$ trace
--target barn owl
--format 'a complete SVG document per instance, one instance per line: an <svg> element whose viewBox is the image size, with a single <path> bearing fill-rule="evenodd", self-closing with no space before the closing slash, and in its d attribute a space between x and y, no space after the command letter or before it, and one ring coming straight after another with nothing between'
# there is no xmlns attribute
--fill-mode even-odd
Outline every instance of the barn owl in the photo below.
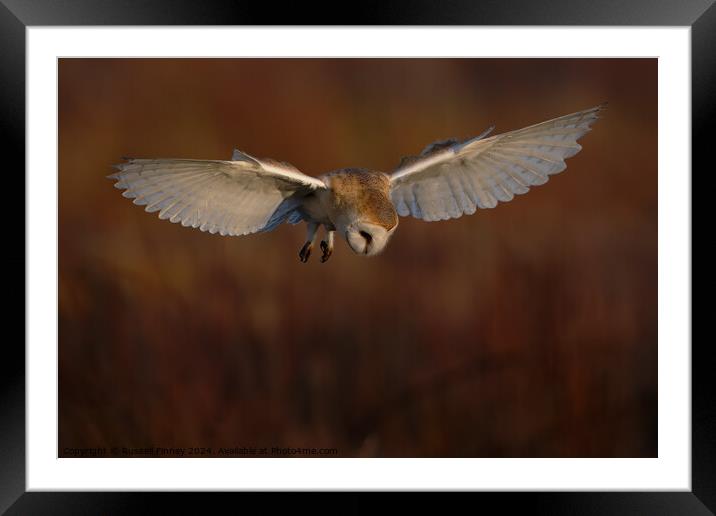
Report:
<svg viewBox="0 0 716 516"><path fill-rule="evenodd" d="M427 221L445 220L475 213L477 209L491 208L548 181L549 176L566 169L565 160L581 150L577 140L585 134L604 108L599 106L557 118L521 129L489 137L494 126L476 137L462 141L451 139L431 143L418 156L406 157L391 174L360 168L346 168L333 171L317 178L306 175L288 163L256 158L236 149L231 160L155 159L125 159L108 178L116 180L115 187L124 190L123 196L134 199L134 204L146 206L146 212L159 212L159 218L213 233L232 236L271 231L284 222L294 224L304 221L307 226L306 241L299 253L300 261L307 262L315 245L319 228L323 226L326 236L320 243L323 263L333 254L335 232L344 238L352 251L360 255L373 256L382 251L398 227L399 217L410 216Z"/></svg>

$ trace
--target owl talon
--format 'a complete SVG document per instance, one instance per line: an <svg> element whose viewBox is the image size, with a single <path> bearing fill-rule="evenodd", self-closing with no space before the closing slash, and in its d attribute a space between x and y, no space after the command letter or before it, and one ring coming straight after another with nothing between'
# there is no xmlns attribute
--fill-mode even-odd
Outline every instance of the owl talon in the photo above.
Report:
<svg viewBox="0 0 716 516"><path fill-rule="evenodd" d="M320 246L322 253L321 262L324 263L329 259L332 254L334 248L325 241L321 241Z"/></svg>
<svg viewBox="0 0 716 516"><path fill-rule="evenodd" d="M307 241L301 249L299 253L299 258L302 263L306 263L310 257L313 245L310 241Z"/></svg>

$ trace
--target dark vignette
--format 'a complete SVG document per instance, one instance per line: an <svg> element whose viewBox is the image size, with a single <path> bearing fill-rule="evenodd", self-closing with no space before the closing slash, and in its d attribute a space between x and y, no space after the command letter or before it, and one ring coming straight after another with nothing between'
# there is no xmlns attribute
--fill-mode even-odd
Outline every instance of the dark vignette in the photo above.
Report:
<svg viewBox="0 0 716 516"><path fill-rule="evenodd" d="M402 9L396 4L378 7L366 4L342 17L331 11L322 12L325 24L355 23L360 24L525 24L561 24L692 25L693 168L706 168L706 137L713 128L716 81L713 52L716 45L716 11L709 1L676 2L663 0L658 2L561 2L551 2L549 8L528 2L484 2L477 6L470 2L452 2L446 7L411 4L410 9ZM176 3L107 2L74 1L58 3L43 1L13 0L0 7L0 25L3 96L3 140L6 158L12 159L11 171L24 169L24 64L25 46L24 31L25 25L102 24L273 24L306 22L320 25L316 15L304 7L278 11L272 5L254 6L232 2L194 3L185 1ZM565 513L604 514L622 513L709 514L705 506L714 507L716 448L711 437L716 433L713 402L708 393L714 390L705 348L696 341L693 347L693 493L529 494L484 494L481 502L490 501L513 507L519 503L537 513L561 514ZM0 507L5 508L21 495L9 514L147 512L149 499L166 503L167 495L107 494L22 494L25 474L24 429L24 352L12 339L6 347L1 390L4 410L0 456L3 463L0 475L3 496ZM361 505L353 496L347 506L355 510ZM11 254L10 265L15 265L20 258ZM183 503L188 495L173 498Z"/></svg>

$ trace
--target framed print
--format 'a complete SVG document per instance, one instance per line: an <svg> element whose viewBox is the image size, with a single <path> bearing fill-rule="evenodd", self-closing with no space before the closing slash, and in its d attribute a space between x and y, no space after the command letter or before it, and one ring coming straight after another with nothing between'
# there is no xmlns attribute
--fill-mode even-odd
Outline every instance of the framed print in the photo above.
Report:
<svg viewBox="0 0 716 516"><path fill-rule="evenodd" d="M711 381L703 345L691 338L691 168L703 162L704 134L713 119L713 52L716 12L709 2L618 10L583 2L541 9L511 3L489 8L453 3L447 8L374 9L316 26L308 11L274 13L246 4L154 4L135 9L84 1L64 10L49 2L6 2L1 11L7 152L25 172L26 346L6 362L3 473L9 515L52 511L137 512L159 491L475 491L510 508L525 503L551 514L581 511L707 514L714 509Z"/></svg>

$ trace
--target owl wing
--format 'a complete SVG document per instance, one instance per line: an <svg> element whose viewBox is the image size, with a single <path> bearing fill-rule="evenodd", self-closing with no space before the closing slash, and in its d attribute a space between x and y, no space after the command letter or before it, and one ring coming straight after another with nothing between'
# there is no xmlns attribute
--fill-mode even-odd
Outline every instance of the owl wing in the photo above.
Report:
<svg viewBox="0 0 716 516"><path fill-rule="evenodd" d="M465 214L473 214L477 208L494 208L499 201L511 201L514 195L526 193L530 187L546 183L550 175L558 173L566 168L565 160L582 150L577 140L590 130L590 126L597 118L604 105L557 118L518 130L486 138L491 129L477 137L463 142L448 140L431 144L417 157L404 159L391 176L391 199L400 217L409 215L428 221L457 218Z"/></svg>
<svg viewBox="0 0 716 516"><path fill-rule="evenodd" d="M304 197L319 189L327 188L322 181L301 173L294 167L288 164L265 159L259 160L239 151L234 151L232 161L195 160L187 159L127 159L125 163L114 165L118 172L107 177L117 180L114 187L125 190L122 196L134 199L134 204L144 205L147 212L159 212L159 218L213 233L224 235L240 235L271 230L284 221L298 222L302 217L299 210Z"/></svg>

